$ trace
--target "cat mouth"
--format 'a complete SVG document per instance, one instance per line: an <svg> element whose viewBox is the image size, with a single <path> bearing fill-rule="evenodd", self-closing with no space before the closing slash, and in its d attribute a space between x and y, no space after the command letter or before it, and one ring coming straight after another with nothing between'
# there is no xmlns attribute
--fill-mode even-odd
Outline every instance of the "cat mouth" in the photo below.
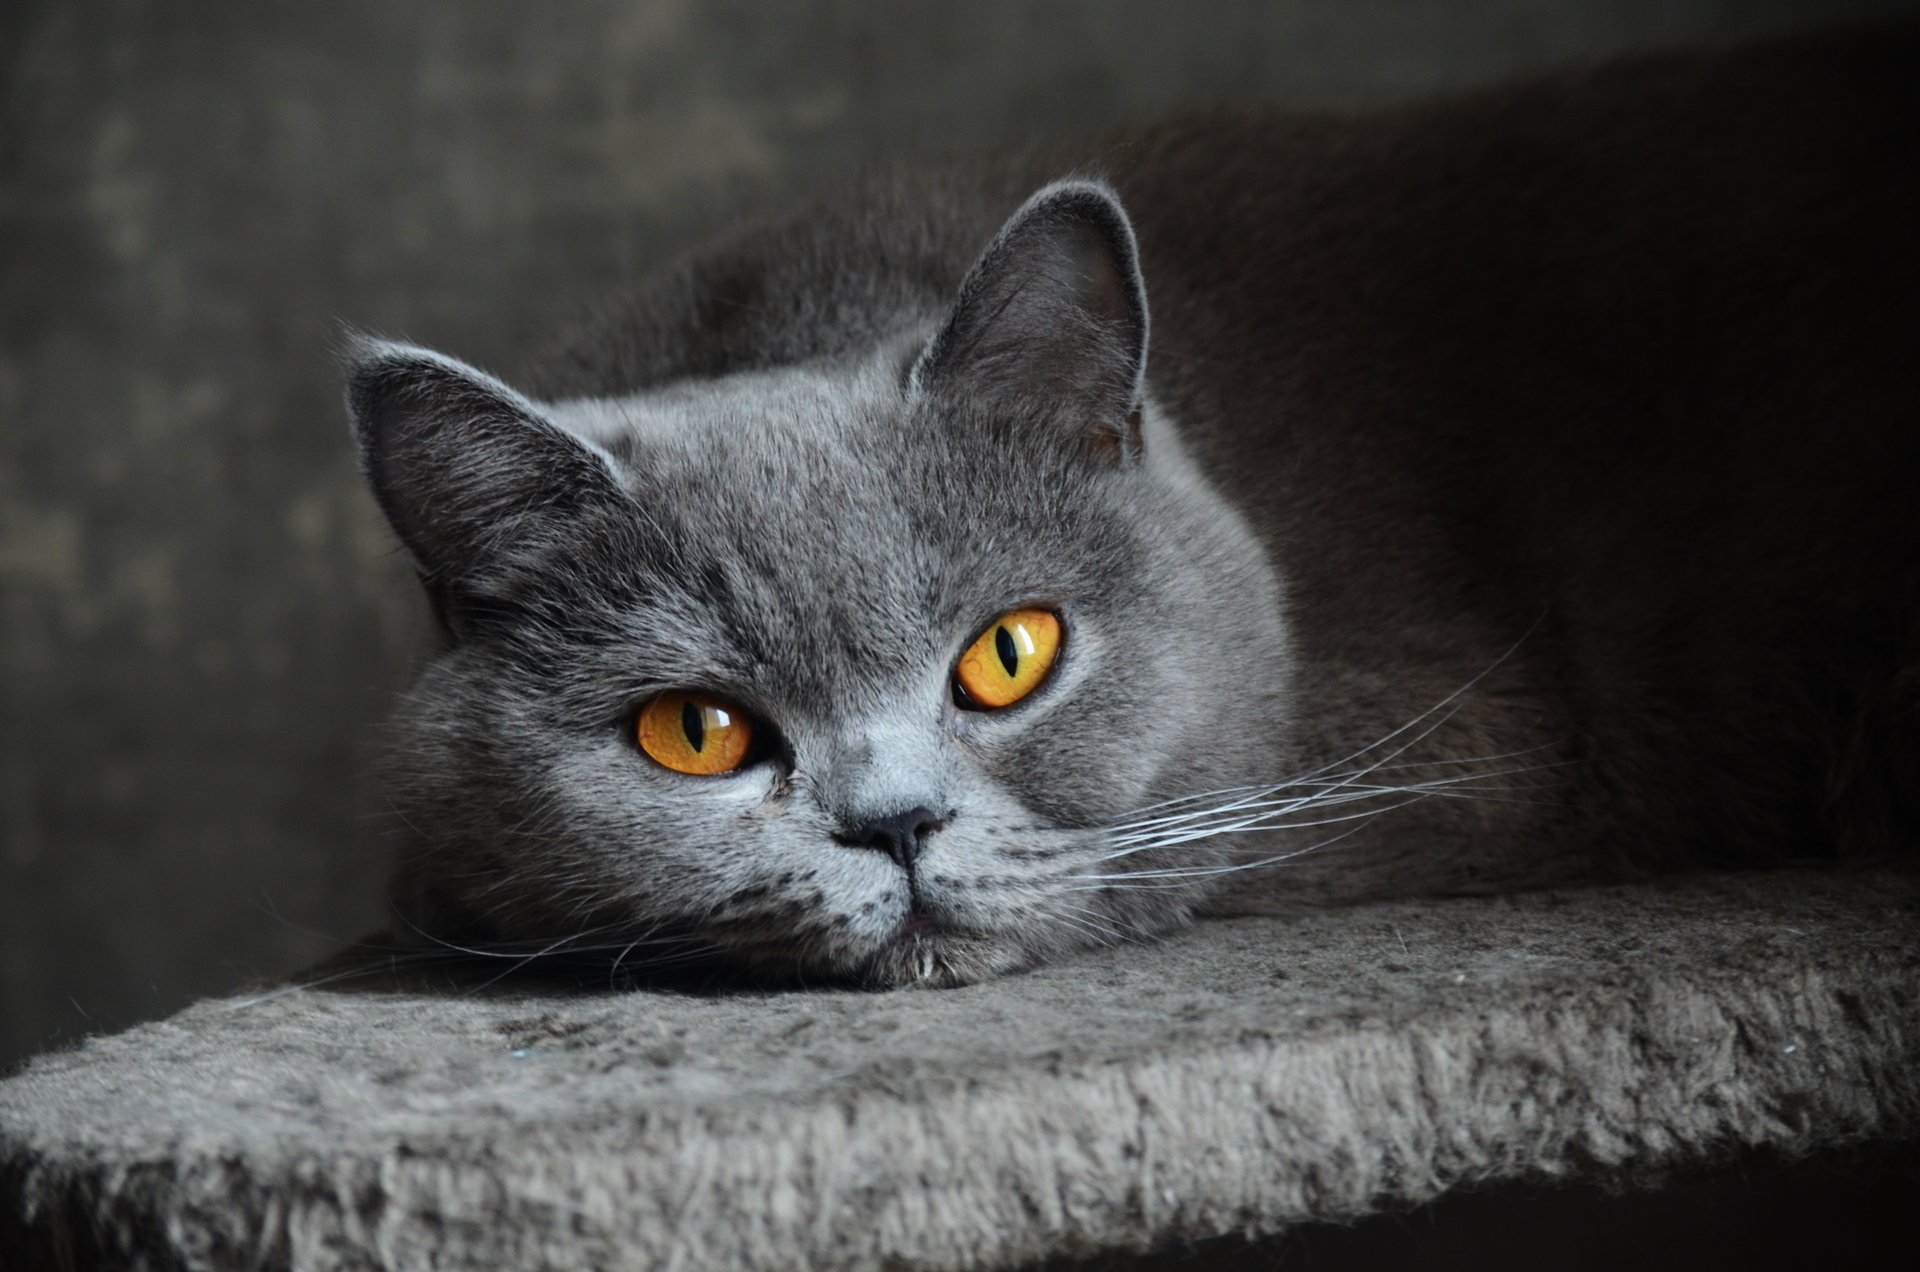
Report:
<svg viewBox="0 0 1920 1272"><path fill-rule="evenodd" d="M908 912L895 931L893 939L898 942L913 941L927 939L937 939L958 934L951 926L932 913L917 905Z"/></svg>
<svg viewBox="0 0 1920 1272"><path fill-rule="evenodd" d="M966 929L926 911L916 910L905 917L883 945L865 959L860 977L874 988L953 988L988 979L1021 966L1025 961L1016 951L979 932Z"/></svg>
<svg viewBox="0 0 1920 1272"><path fill-rule="evenodd" d="M906 911L886 942L893 946L912 945L936 948L957 943L989 939L993 934L960 919L947 907L936 901L929 901L919 888L910 884L909 902Z"/></svg>
<svg viewBox="0 0 1920 1272"><path fill-rule="evenodd" d="M880 956L901 955L912 957L954 954L988 939L988 934L961 923L916 898L898 924L882 942Z"/></svg>

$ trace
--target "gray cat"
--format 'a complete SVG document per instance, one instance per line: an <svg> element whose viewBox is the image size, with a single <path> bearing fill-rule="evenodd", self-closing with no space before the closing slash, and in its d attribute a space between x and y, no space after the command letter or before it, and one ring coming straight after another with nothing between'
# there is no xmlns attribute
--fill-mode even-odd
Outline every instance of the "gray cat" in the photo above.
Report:
<svg viewBox="0 0 1920 1272"><path fill-rule="evenodd" d="M353 346L349 399L367 479L423 577L449 641L402 706L393 788L410 836L395 883L403 927L420 940L492 952L586 951L634 967L713 959L736 969L882 985L968 983L1087 946L1159 934L1207 912L1606 878L1655 866L1881 854L1912 844L1920 799L1920 427L1912 378L1920 283L1916 41L1887 33L1708 57L1654 59L1367 117L1221 115L1169 123L1096 150L883 180L685 259L548 360L522 391L437 353L368 339Z"/></svg>

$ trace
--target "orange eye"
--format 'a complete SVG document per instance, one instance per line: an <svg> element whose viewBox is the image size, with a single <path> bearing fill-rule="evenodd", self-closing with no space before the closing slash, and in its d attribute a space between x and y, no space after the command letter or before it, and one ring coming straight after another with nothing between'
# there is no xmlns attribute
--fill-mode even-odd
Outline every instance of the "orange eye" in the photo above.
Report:
<svg viewBox="0 0 1920 1272"><path fill-rule="evenodd" d="M739 768L750 747L753 729L744 711L707 695L676 691L652 699L640 709L636 722L637 745L652 759L675 772L710 776Z"/></svg>
<svg viewBox="0 0 1920 1272"><path fill-rule="evenodd" d="M1029 695L1047 675L1059 652L1062 629L1057 615L1040 609L1020 609L1003 614L965 650L956 667L956 679L968 705L984 709L998 709L1012 704Z"/></svg>

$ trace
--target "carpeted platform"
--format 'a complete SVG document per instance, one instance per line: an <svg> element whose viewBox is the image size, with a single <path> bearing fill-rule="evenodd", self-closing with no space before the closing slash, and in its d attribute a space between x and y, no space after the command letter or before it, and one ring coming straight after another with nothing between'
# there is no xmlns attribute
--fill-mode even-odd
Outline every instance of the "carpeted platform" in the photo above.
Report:
<svg viewBox="0 0 1920 1272"><path fill-rule="evenodd" d="M331 988L205 1002L173 1018L43 1058L0 1086L0 1246L27 1267L77 1265L138 1250L140 1266L355 1268L976 1268L1359 1216L1475 1184L1577 1177L1635 1185L1761 1147L1791 1154L1920 1133L1920 886L1910 876L1784 872L1495 899L1393 904L1297 918L1219 921L1161 945L1121 947L987 986L947 992L730 994L565 991L546 984L358 981Z"/></svg>

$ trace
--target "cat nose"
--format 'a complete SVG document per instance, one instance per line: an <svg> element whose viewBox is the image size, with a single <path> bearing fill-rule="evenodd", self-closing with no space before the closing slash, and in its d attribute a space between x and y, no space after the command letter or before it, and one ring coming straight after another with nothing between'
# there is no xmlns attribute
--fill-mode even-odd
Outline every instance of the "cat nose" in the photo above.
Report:
<svg viewBox="0 0 1920 1272"><path fill-rule="evenodd" d="M945 823L933 810L923 806L886 816L867 820L845 830L836 837L849 846L870 848L882 851L904 868L911 869L917 860L927 835Z"/></svg>

